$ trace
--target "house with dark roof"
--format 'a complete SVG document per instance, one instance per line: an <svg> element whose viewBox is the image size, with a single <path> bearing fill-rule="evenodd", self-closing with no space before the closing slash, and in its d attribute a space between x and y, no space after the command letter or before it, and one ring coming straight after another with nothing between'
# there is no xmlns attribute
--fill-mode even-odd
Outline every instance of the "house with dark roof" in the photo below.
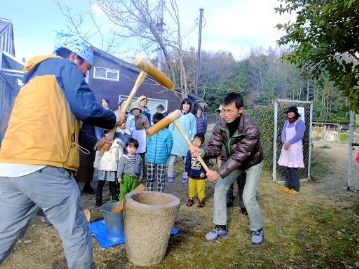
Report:
<svg viewBox="0 0 359 269"><path fill-rule="evenodd" d="M110 107L117 110L119 101L126 98L130 93L135 83L135 81L140 71L136 66L120 59L97 48L93 47L94 53L94 64L87 77L87 81L100 103L102 98L108 98L110 101ZM167 89L148 76L138 90L135 99L144 94L148 99L148 107L153 115L157 106L160 104L164 105L166 111L171 111L180 107L180 101L175 96L173 92Z"/></svg>
<svg viewBox="0 0 359 269"><path fill-rule="evenodd" d="M16 96L22 83L23 71L22 73L23 65L15 59L15 50L14 43L13 26L11 22L6 19L0 18L0 106L1 110L0 117L0 143L2 139L6 129L8 120L13 103Z"/></svg>
<svg viewBox="0 0 359 269"><path fill-rule="evenodd" d="M13 26L11 22L11 21L8 20L3 18L0 18L0 50L4 51L8 53L13 56L15 56L14 38L13 31Z"/></svg>
<svg viewBox="0 0 359 269"><path fill-rule="evenodd" d="M100 103L102 98L106 98L110 100L110 107L115 110L118 108L118 103L129 95L134 85L140 70L134 65L124 61L97 48L93 47L94 53L94 66L87 75L86 80ZM9 115L12 107L13 102L19 90L23 76L23 64L19 62L15 59L15 52L13 28L11 21L0 18L0 105L2 112L0 115L0 143L5 132ZM162 86L150 77L148 75L138 90L134 102L140 95L145 95L148 99L148 106L152 115L156 112L156 108L160 103L165 107L165 111L171 111L180 107L180 102L175 96L173 92Z"/></svg>

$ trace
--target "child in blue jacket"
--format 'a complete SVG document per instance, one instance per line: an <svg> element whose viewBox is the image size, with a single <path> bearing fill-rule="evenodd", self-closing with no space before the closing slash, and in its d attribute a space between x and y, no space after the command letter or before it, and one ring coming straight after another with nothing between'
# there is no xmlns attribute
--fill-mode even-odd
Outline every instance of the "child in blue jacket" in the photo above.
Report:
<svg viewBox="0 0 359 269"><path fill-rule="evenodd" d="M147 181L146 185L148 190L151 191L153 190L153 184L155 172L156 170L157 178L157 191L162 192L164 191L165 183L165 173L166 163L168 159L172 149L173 145L173 139L172 134L166 127L157 133L151 136L147 136L146 144L147 146L146 158L147 168ZM153 123L155 124L164 118L163 113L155 113L153 117Z"/></svg>
<svg viewBox="0 0 359 269"><path fill-rule="evenodd" d="M206 172L196 157L192 157L190 151L188 151L185 164L185 171L189 179L188 184L188 194L189 198L187 202L187 206L191 207L194 203L193 198L195 197L197 189L197 192L199 202L197 207L203 208L205 204L204 200L205 198L205 186ZM204 142L205 137L202 133L197 133L192 140L192 144L194 147L201 148ZM205 162L208 167L209 160L205 158Z"/></svg>

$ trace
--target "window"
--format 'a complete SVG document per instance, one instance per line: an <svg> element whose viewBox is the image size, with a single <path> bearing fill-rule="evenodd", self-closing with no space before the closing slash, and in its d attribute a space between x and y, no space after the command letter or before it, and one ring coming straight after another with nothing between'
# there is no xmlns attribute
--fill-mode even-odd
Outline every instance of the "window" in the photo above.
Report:
<svg viewBox="0 0 359 269"><path fill-rule="evenodd" d="M168 100L163 99L149 98L147 96L148 101L147 106L150 111L152 116L153 116L154 113L156 113L156 107L160 104L162 104L164 106L165 110L166 113L168 109ZM119 95L119 101L120 101L127 98L129 96L123 95ZM132 103L137 101L139 97L135 97L132 99Z"/></svg>
<svg viewBox="0 0 359 269"><path fill-rule="evenodd" d="M94 67L94 73L93 77L96 79L110 80L113 81L119 81L119 70L102 67Z"/></svg>

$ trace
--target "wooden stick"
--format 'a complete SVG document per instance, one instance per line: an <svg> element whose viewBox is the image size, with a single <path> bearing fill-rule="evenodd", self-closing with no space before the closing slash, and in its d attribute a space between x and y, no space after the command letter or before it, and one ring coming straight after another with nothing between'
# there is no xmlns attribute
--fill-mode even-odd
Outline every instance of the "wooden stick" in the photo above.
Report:
<svg viewBox="0 0 359 269"><path fill-rule="evenodd" d="M119 213L123 211L124 207L124 202L122 201L119 203L114 207L113 207L111 211L114 213Z"/></svg>
<svg viewBox="0 0 359 269"><path fill-rule="evenodd" d="M171 123L177 119L182 116L182 112L178 109L168 114L166 117L159 121L157 123L146 129L146 134L151 136L152 135L158 132L169 125Z"/></svg>
<svg viewBox="0 0 359 269"><path fill-rule="evenodd" d="M173 123L189 147L192 147L192 143L191 142L188 138L180 125L176 119ZM204 161L201 156L198 156L197 158L203 167L206 171L207 173L210 170Z"/></svg>
<svg viewBox="0 0 359 269"><path fill-rule="evenodd" d="M90 222L90 223L100 219L103 219L103 214L101 210L99 209L84 209L83 211L85 215L88 222Z"/></svg>
<svg viewBox="0 0 359 269"><path fill-rule="evenodd" d="M137 92L137 91L142 84L144 80L147 75L148 74L144 71L141 71L138 76L134 85L127 99L126 100L124 105L122 109L121 108L121 112L126 113L128 108L129 107L131 103L133 98Z"/></svg>
<svg viewBox="0 0 359 269"><path fill-rule="evenodd" d="M114 207L113 207L111 211L115 213L119 213L123 211L124 207L124 201L121 201L123 202L118 204ZM147 189L145 185L143 184L139 184L133 191L141 192L143 191L147 191Z"/></svg>
<svg viewBox="0 0 359 269"><path fill-rule="evenodd" d="M137 92L137 91L143 82L147 74L146 72L142 71L141 71L138 76L134 85L127 99L126 100L124 105L122 109L121 108L121 112L126 113L128 108L129 107L131 103L133 98ZM114 128L109 131L107 135L107 139L112 140L114 137L116 130L117 127L115 126ZM100 155L101 156L104 154L105 150L101 148Z"/></svg>

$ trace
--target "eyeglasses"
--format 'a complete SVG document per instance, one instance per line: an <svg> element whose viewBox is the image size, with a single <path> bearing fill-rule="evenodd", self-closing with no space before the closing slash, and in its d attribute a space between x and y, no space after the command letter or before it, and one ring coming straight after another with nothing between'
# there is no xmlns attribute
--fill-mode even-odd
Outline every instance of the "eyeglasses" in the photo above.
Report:
<svg viewBox="0 0 359 269"><path fill-rule="evenodd" d="M235 114L239 112L239 110L224 109L222 109L221 112L218 113L227 114Z"/></svg>

